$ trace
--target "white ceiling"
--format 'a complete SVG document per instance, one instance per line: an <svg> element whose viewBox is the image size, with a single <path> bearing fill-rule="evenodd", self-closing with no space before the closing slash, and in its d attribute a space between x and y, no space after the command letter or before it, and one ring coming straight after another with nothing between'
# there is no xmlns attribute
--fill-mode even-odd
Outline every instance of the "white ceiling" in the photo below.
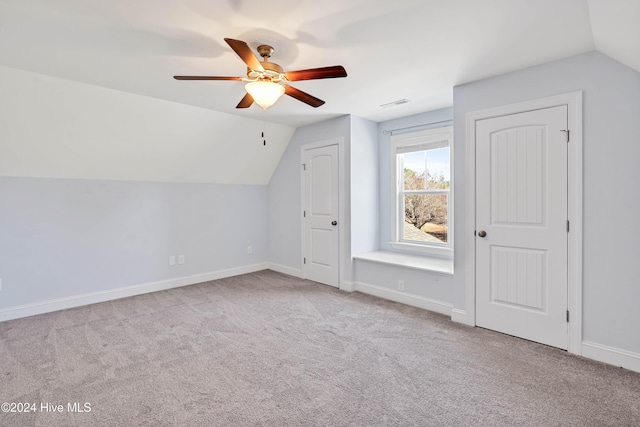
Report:
<svg viewBox="0 0 640 427"><path fill-rule="evenodd" d="M81 179L267 185L295 130L289 126L255 120L176 103L0 66L0 176Z"/></svg>
<svg viewBox="0 0 640 427"><path fill-rule="evenodd" d="M279 0L272 2L251 0L0 0L0 64L66 79L293 126L298 126L349 113L376 121L381 121L451 105L453 86L596 49L640 71L639 41L640 37L640 0ZM264 113L257 105L243 111L234 108L244 93L243 83L230 81L174 81L172 75L244 75L246 67L224 41L225 37L244 40L252 47L266 43L277 49L271 60L291 70L342 64L348 72L348 78L297 82L291 85L327 101L324 106L315 109L286 96ZM379 106L405 97L412 102L385 110Z"/></svg>

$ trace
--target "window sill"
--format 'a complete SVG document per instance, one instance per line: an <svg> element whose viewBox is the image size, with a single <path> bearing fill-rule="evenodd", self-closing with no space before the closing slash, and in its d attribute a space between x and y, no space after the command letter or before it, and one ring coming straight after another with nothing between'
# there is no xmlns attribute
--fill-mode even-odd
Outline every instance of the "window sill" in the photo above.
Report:
<svg viewBox="0 0 640 427"><path fill-rule="evenodd" d="M453 259L453 251L451 248L445 247L428 246L403 242L388 242L394 249L401 250L416 252L424 255L421 256L441 257L449 259Z"/></svg>
<svg viewBox="0 0 640 427"><path fill-rule="evenodd" d="M354 257L354 259L367 261L371 262L415 269L446 275L453 275L453 259L396 253L397 252L379 251L362 254Z"/></svg>

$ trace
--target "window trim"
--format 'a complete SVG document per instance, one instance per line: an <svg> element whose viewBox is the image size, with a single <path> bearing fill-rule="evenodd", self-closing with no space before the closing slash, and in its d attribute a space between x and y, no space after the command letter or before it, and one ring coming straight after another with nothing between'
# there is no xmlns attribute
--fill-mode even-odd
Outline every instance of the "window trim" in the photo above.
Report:
<svg viewBox="0 0 640 427"><path fill-rule="evenodd" d="M454 187L453 179L454 175L453 152L453 126L445 126L391 136L390 153L390 177L389 181L390 193L390 246L396 250L413 252L440 257L453 258L454 226L454 205L453 201ZM400 160L397 153L399 147L403 147L433 143L447 139L449 148L450 182L447 209L448 238L446 243L432 243L428 242L420 243L410 242L401 240L400 221L401 197L403 193L399 190L404 181L399 175Z"/></svg>

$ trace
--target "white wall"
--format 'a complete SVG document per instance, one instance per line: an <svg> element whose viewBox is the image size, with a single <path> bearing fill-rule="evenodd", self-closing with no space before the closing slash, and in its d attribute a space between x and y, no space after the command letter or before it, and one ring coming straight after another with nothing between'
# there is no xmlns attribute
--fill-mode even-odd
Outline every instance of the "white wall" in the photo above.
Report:
<svg viewBox="0 0 640 427"><path fill-rule="evenodd" d="M466 178L464 169L465 159L465 114L472 111L579 90L584 91L584 159L583 336L585 341L640 354L640 309L640 269L638 261L640 254L640 199L637 187L640 177L638 162L640 156L640 73L596 52L592 52L497 77L456 87L454 91L456 210L456 246L463 244L462 236L472 231L465 229L464 213L466 194L463 184ZM455 307L464 309L465 278L458 266L464 266L464 254L456 250L456 269L453 302Z"/></svg>
<svg viewBox="0 0 640 427"><path fill-rule="evenodd" d="M292 127L269 123L265 123L267 144L263 146L261 135L263 122L200 108L47 76L0 66L0 176L9 176L174 182L197 182L266 185L294 131Z"/></svg>
<svg viewBox="0 0 640 427"><path fill-rule="evenodd" d="M357 290L400 302L449 315L451 315L451 292L453 284L453 277L445 274L439 274L399 265L384 264L356 258L355 265L355 286ZM404 281L404 290L399 292L397 286L399 280Z"/></svg>
<svg viewBox="0 0 640 427"><path fill-rule="evenodd" d="M0 292L0 319L11 317L17 307L62 299L91 294L111 295L119 288L162 282L168 286L172 280L197 275L201 278L267 266L267 183L293 133L293 128L266 123L267 145L263 146L260 134L263 124L259 121L0 66L0 276L3 288ZM186 255L186 264L168 267L168 256ZM247 255L247 246L252 246L253 254Z"/></svg>
<svg viewBox="0 0 640 427"><path fill-rule="evenodd" d="M32 304L175 278L222 271L267 262L267 186L246 185L195 184L0 177L0 270L3 286L0 296L0 309ZM182 254L187 258L184 265L168 266L168 256ZM247 246L252 246L253 254L247 255Z"/></svg>
<svg viewBox="0 0 640 427"><path fill-rule="evenodd" d="M350 167L351 197L351 252L353 256L379 249L379 181L378 158L377 123L355 116L351 116L351 163Z"/></svg>

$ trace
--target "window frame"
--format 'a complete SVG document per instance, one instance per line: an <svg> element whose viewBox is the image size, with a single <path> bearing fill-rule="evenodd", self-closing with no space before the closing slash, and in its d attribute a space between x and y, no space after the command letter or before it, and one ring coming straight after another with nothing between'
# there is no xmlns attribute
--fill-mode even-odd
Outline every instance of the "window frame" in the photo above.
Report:
<svg viewBox="0 0 640 427"><path fill-rule="evenodd" d="M391 247L397 250L415 252L427 255L449 258L453 258L454 226L453 202L454 176L453 153L453 126L447 126L406 133L391 136L390 153L391 162L390 173L390 213ZM404 173L398 153L398 148L434 144L445 140L448 142L449 152L449 171L450 177L448 190L412 190L411 193L406 193L404 189ZM404 227L404 194L443 194L447 194L447 242L438 243L434 242L426 242L406 241L401 238L403 233L400 227Z"/></svg>

